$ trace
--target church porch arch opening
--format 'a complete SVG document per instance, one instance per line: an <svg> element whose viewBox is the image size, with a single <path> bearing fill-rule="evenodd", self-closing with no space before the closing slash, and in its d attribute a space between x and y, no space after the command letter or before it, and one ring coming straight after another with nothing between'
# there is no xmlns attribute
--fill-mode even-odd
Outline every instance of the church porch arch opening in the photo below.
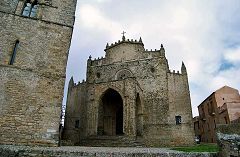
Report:
<svg viewBox="0 0 240 157"><path fill-rule="evenodd" d="M111 88L109 88L104 92L100 98L99 102L98 121L98 126L97 130L98 135L103 135L112 136L119 135L123 135L123 100L120 94L115 90Z"/></svg>

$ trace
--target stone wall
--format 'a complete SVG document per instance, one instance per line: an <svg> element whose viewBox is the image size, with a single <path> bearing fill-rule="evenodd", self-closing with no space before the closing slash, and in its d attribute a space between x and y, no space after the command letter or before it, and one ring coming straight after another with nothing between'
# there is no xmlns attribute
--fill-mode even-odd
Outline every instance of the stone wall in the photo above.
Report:
<svg viewBox="0 0 240 157"><path fill-rule="evenodd" d="M0 3L0 11L2 11L10 13L14 13L17 6L17 4L19 0L1 0Z"/></svg>
<svg viewBox="0 0 240 157"><path fill-rule="evenodd" d="M38 73L23 69L19 69L9 66L1 66L0 71L1 82L0 83L1 90L0 93L1 97L0 102L0 109L0 127L1 125L0 134L0 144L28 144L44 145L46 144L57 145L58 139L58 135L59 121L61 109L61 103L63 91L64 78L54 77L45 76Z"/></svg>
<svg viewBox="0 0 240 157"><path fill-rule="evenodd" d="M43 145L57 146L59 139L59 128L61 108L63 93L66 66L68 54L72 33L76 1L68 1L69 6L65 11L57 9L64 7L63 1L52 1L52 5L55 5L56 14L48 15L48 19L40 18L40 11L37 18L22 17L20 12L23 8L23 1L19 0L5 1L1 2L0 11L0 79L1 77L0 86L1 89L0 94L0 144L7 144ZM15 59L12 65L9 64L12 56L16 40L20 41L16 51ZM45 1L41 4L39 11L44 8L51 11L52 6L46 6ZM66 19L66 21L62 20L57 20L60 18ZM57 19L51 22L50 18Z"/></svg>
<svg viewBox="0 0 240 157"><path fill-rule="evenodd" d="M126 148L98 147L100 148L94 147L60 147L56 148L50 147L52 148L46 147L34 147L36 148L28 147L27 147L5 146L0 146L0 156L7 157L17 156L26 157L112 157L110 156L119 157L172 157L216 157L219 155L216 153L193 153L181 152L168 149L160 148Z"/></svg>
<svg viewBox="0 0 240 157"><path fill-rule="evenodd" d="M141 138L147 146L189 145L193 144L194 136L193 131L191 105L186 69L183 63L181 73L177 72L170 72L164 49L162 45L160 50L150 51L145 50L142 41L125 40L123 36L123 40L106 47L106 58L94 59L90 57L87 62L87 77L86 81L75 85L70 83L69 95L67 103L66 125L65 128L66 132L72 128L68 123L72 123L75 119L75 115L80 114L86 115L82 125L86 128L84 135L86 139L90 136L98 136L99 117L101 117L100 107L101 105L101 98L108 89L112 89L121 95L123 102L123 132L125 136ZM80 135L76 131L75 134L69 134L64 138L71 139ZM176 125L176 121L175 116L181 116L182 121L180 125ZM85 106L84 112L78 110L78 106ZM84 102L80 100L84 97Z"/></svg>
<svg viewBox="0 0 240 157"><path fill-rule="evenodd" d="M219 125L218 124L217 129L216 133L217 135L218 145L219 145L221 149L220 152L220 156L223 157L239 157L240 155L240 124L238 123L239 124L233 123L235 124Z"/></svg>
<svg viewBox="0 0 240 157"><path fill-rule="evenodd" d="M86 98L85 100L86 94L86 87L85 83L77 85L74 86L73 79L70 80L69 85L67 99L67 104L75 104L70 106L70 105L66 108L65 119L65 123L64 127L69 128L66 130L65 128L63 134L63 139L66 140L70 140L73 144L75 143L79 143L79 140L84 137L86 136L86 123L87 119L86 116L87 116L85 112L87 112L85 104ZM77 122L78 124L78 125L76 124Z"/></svg>
<svg viewBox="0 0 240 157"><path fill-rule="evenodd" d="M68 54L68 49L70 45L70 41L72 33L72 28L62 25L58 25L37 20L0 12L1 23L0 24L1 29L0 44L1 51L0 56L0 64L4 65L8 65L13 51L16 40L19 40L19 46L17 50L16 58L14 64L14 66L27 69L41 73L59 75L59 77L65 77L65 68L67 60Z"/></svg>

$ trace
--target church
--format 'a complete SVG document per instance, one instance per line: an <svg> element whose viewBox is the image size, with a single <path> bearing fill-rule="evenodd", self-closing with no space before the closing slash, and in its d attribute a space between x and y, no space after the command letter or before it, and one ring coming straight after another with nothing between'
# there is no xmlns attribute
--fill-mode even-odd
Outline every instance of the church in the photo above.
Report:
<svg viewBox="0 0 240 157"><path fill-rule="evenodd" d="M63 134L63 139L70 141L72 145L97 146L165 146L170 146L191 145L194 141L194 136L192 124L192 114L190 96L187 72L186 67L182 61L181 72L170 71L168 61L165 56L165 50L162 44L160 49L150 50L145 49L141 37L139 40L127 39L123 33L122 39L114 43L106 45L105 52L105 57L94 59L89 56L87 63L87 71L86 80L76 84L72 77L69 83L68 89L65 122Z"/></svg>

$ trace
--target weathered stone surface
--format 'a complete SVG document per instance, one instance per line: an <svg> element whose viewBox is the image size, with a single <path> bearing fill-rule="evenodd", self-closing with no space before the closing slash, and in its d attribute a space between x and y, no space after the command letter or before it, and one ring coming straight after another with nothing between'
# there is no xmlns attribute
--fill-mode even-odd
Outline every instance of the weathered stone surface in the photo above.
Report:
<svg viewBox="0 0 240 157"><path fill-rule="evenodd" d="M60 147L56 148L50 147L52 148L46 147L31 147L9 146L0 146L0 157L11 157L15 156L28 157L110 157L108 156L115 157L187 157L217 157L217 153L187 153L183 152L175 151L165 148L124 148L102 147Z"/></svg>
<svg viewBox="0 0 240 157"><path fill-rule="evenodd" d="M221 157L238 157L240 154L240 124L234 123L233 124L223 125L218 125L217 129L217 133L218 145L219 145L221 149L220 154Z"/></svg>
<svg viewBox="0 0 240 157"><path fill-rule="evenodd" d="M0 2L0 90L0 144L15 144L38 145L46 145L57 146L59 139L59 128L61 108L65 76L66 64L73 27L74 16L76 0L60 0L49 3L51 0L46 1L42 0L38 2L37 18L23 17L22 12L25 1L19 0L4 0ZM14 62L10 66L10 60L12 57L15 44L17 40L19 41Z"/></svg>
<svg viewBox="0 0 240 157"><path fill-rule="evenodd" d="M126 138L135 138L142 139L143 145L152 146L187 145L193 144L194 137L192 123L192 115L190 97L186 67L182 64L181 73L170 71L163 46L160 50L145 50L141 40L137 41L129 40L124 38L114 44L108 45L105 50L106 54L104 58L92 60L90 56L87 62L87 80L77 84L71 79L69 83L65 125L63 139L70 140L75 144L81 143L81 140L96 136L109 135L111 136L122 135ZM176 116L181 116L181 124L176 125Z"/></svg>

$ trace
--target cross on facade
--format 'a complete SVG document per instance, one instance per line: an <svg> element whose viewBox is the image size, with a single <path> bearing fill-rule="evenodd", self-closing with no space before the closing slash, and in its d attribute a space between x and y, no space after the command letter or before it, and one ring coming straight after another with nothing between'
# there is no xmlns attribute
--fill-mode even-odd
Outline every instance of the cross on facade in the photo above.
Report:
<svg viewBox="0 0 240 157"><path fill-rule="evenodd" d="M124 34L122 35L124 36L126 32L124 31L120 34Z"/></svg>

